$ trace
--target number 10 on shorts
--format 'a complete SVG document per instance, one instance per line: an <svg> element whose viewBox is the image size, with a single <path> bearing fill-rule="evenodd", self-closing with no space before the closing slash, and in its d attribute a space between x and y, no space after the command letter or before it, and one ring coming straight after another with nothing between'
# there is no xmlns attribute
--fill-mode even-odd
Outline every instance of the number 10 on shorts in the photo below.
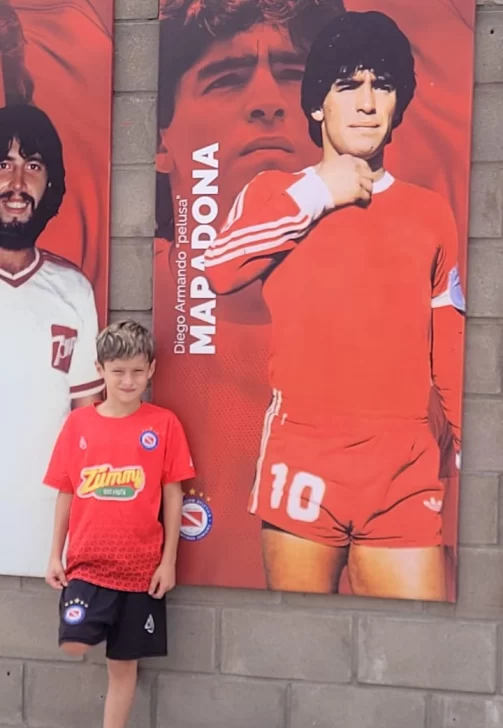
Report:
<svg viewBox="0 0 503 728"><path fill-rule="evenodd" d="M321 505L326 489L325 482L319 477L306 472L298 472L290 479L288 466L282 462L271 467L271 473L274 477L272 485L271 500L270 504L272 509L279 509L286 496L286 512L291 519L308 523L313 523L319 518Z"/></svg>

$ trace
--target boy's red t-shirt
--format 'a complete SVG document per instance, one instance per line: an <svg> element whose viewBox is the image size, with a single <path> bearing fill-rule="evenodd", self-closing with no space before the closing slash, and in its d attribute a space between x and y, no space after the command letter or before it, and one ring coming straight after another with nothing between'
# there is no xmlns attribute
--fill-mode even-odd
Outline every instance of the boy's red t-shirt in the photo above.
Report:
<svg viewBox="0 0 503 728"><path fill-rule="evenodd" d="M153 574L160 561L164 537L161 519L162 485L193 478L195 473L187 441L181 424L173 412L144 402L136 412L124 418L113 418L100 415L95 406L78 408L69 415L55 445L44 483L61 491L74 495L70 516L67 561L67 578L84 580L110 589L138 592L148 591Z"/></svg>

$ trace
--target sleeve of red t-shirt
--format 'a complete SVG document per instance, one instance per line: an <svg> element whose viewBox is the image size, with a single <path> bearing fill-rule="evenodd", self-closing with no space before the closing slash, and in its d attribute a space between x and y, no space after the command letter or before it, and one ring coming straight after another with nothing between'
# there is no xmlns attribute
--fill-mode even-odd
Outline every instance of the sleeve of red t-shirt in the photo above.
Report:
<svg viewBox="0 0 503 728"><path fill-rule="evenodd" d="M73 494L74 490L72 484L70 474L70 455L72 447L72 414L70 414L64 424L56 441L46 473L43 481L45 485L52 487L64 493Z"/></svg>
<svg viewBox="0 0 503 728"><path fill-rule="evenodd" d="M435 196L432 206L433 223L438 231L440 240L439 250L434 273L432 294L433 298L433 308L440 308L446 306L452 306L458 310L464 311L465 302L459 274L458 259L458 236L456 222L450 206L440 196Z"/></svg>
<svg viewBox="0 0 503 728"><path fill-rule="evenodd" d="M282 256L288 254L305 235L322 214L333 207L330 192L323 181L311 167L297 174L269 171L258 174L238 195L222 229L205 251L205 271L210 284L217 293L227 293L251 282L266 271L272 261L280 262Z"/></svg>
<svg viewBox="0 0 503 728"><path fill-rule="evenodd" d="M432 366L433 380L439 394L444 413L451 426L456 446L459 450L460 440L463 358L464 324L465 301L458 269L458 251L456 226L450 208L446 205L439 206L436 224L440 237L440 245L434 275L432 296L433 324Z"/></svg>
<svg viewBox="0 0 503 728"><path fill-rule="evenodd" d="M189 447L185 433L181 424L176 416L172 414L168 427L166 442L165 458L163 470L162 483L163 485L190 479L195 477L195 471Z"/></svg>

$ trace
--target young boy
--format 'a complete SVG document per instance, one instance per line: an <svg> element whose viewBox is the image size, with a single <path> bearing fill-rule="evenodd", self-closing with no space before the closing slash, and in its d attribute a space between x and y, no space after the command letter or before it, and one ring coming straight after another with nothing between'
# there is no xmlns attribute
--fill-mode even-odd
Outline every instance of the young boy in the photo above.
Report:
<svg viewBox="0 0 503 728"><path fill-rule="evenodd" d="M52 547L46 580L51 587L61 590L59 643L68 654L81 656L93 645L106 641L109 682L104 711L104 728L125 728L134 696L139 658L166 655L167 649L165 593L175 586L175 568L182 504L181 481L195 476L187 442L181 424L172 412L140 401L155 368L154 343L149 330L130 320L109 325L97 338L97 368L106 385L106 399L98 404L77 409L70 414L57 440L44 482L58 490ZM62 557L67 534L69 539L65 570Z"/></svg>

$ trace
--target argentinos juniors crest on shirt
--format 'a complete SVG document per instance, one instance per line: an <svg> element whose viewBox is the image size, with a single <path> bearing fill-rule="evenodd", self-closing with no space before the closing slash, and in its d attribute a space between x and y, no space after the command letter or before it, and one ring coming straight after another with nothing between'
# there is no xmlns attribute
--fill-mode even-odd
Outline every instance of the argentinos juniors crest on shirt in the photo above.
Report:
<svg viewBox="0 0 503 728"><path fill-rule="evenodd" d="M143 468L138 466L127 466L119 468L113 468L109 463L95 466L83 468L80 473L81 481L77 489L77 495L82 498L93 497L102 500L133 500L145 485L145 474Z"/></svg>

